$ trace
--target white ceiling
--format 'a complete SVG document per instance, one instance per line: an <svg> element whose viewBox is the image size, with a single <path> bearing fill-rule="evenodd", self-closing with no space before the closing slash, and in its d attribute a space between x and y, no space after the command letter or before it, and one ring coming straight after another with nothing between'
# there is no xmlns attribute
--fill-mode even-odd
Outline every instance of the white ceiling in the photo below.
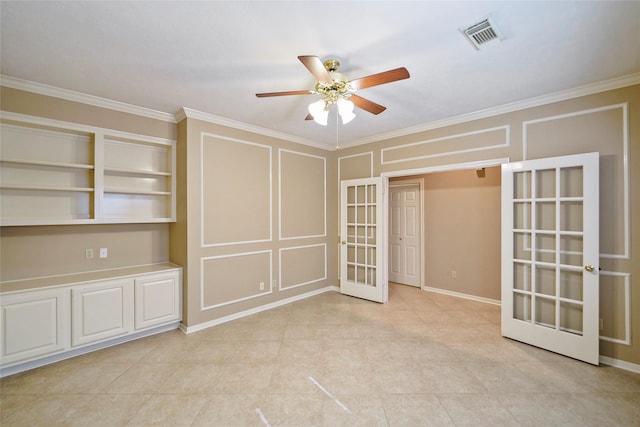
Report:
<svg viewBox="0 0 640 427"><path fill-rule="evenodd" d="M455 1L307 1L285 2L263 1L243 2L239 1L23 2L2 1L0 5L1 25L1 74L173 114L184 107L286 135L295 140L334 147L337 136L342 146L477 111L640 72L640 2L600 1L503 2ZM403 66L412 74L410 79L358 91L359 95L388 107L378 117L359 109L355 120L336 129L335 119L325 127L305 119L307 105L320 95L265 98L254 97L257 92L313 89L314 79L298 60L297 55L318 55L321 59L336 58L343 63L339 71L353 79ZM458 30L491 15L505 39L476 52Z"/></svg>

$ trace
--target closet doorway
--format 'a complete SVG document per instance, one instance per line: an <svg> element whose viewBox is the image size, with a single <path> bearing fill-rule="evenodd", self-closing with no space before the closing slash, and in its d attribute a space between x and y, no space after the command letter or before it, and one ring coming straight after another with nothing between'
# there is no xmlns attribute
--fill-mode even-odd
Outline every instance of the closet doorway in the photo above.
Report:
<svg viewBox="0 0 640 427"><path fill-rule="evenodd" d="M423 288L423 255L424 251L423 240L423 228L424 218L422 198L424 183L424 179L411 179L409 180L394 180L389 182L389 235L388 239L389 245L388 252L389 256L388 279L393 282Z"/></svg>

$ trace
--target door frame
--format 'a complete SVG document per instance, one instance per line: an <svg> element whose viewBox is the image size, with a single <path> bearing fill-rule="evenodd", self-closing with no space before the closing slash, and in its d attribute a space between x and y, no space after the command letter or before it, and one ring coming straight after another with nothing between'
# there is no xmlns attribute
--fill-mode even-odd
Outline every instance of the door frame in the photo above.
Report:
<svg viewBox="0 0 640 427"><path fill-rule="evenodd" d="M423 175L432 173L479 169L489 167L500 166L511 161L509 157L504 158L499 158L468 162L445 164L421 168L400 170L387 172L382 172L380 176L388 179L394 177L407 177L413 175ZM389 234L388 214L389 208L389 202L387 196L383 210L386 214L383 223L383 236L387 236L387 241ZM424 261L424 246L422 249L423 253L422 255L423 261L421 274L422 278L426 277L426 269L428 266ZM388 263L390 254L386 253L384 257L386 279L388 282ZM422 244L424 245L425 238L424 233L425 227L423 222L422 233ZM421 288L423 290L427 287L423 280ZM424 199L422 202L422 208L424 208ZM388 247L384 249L388 253Z"/></svg>
<svg viewBox="0 0 640 427"><path fill-rule="evenodd" d="M424 178L408 178L400 180L388 182L388 188L390 193L391 187L406 187L416 185L418 185L420 198L419 203L419 211L420 231L419 235L420 243L419 241L420 249L420 272L419 285L420 289L424 289L425 285L424 281L425 257L424 258L425 248L424 244L425 240L424 223L424 199L423 195L424 187ZM387 204L383 209L389 209L390 199L391 198L387 197ZM387 249L387 258L391 257L391 252ZM386 233L390 233L390 228L387 223ZM387 234L387 244L389 244L390 238L389 234ZM387 265L387 277L389 270ZM390 213L387 213L388 217L390 218Z"/></svg>

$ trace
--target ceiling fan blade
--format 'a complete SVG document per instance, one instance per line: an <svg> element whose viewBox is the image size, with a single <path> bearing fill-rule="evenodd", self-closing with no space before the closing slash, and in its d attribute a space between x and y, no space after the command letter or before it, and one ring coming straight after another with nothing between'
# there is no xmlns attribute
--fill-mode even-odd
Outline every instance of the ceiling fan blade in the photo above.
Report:
<svg viewBox="0 0 640 427"><path fill-rule="evenodd" d="M359 108L369 112L375 115L379 114L387 108L383 106L366 99L354 94L352 94L348 99L353 102L355 106Z"/></svg>
<svg viewBox="0 0 640 427"><path fill-rule="evenodd" d="M333 79L318 56L298 56L298 58L303 64L310 72L314 76L317 81L322 83L331 84L333 81Z"/></svg>
<svg viewBox="0 0 640 427"><path fill-rule="evenodd" d="M299 90L295 91L285 91L281 92L261 93L257 93L256 96L260 98L261 97L287 96L290 95L308 95L313 93L312 91L308 90Z"/></svg>
<svg viewBox="0 0 640 427"><path fill-rule="evenodd" d="M409 78L410 74L406 68L401 67L396 69L395 69L356 79L350 81L349 85L353 90L357 90L375 86Z"/></svg>

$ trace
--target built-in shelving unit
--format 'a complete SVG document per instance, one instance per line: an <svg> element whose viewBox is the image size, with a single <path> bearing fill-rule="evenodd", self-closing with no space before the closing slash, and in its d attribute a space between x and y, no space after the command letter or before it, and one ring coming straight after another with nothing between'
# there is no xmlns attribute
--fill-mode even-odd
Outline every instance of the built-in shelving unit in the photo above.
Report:
<svg viewBox="0 0 640 427"><path fill-rule="evenodd" d="M175 222L175 141L166 139L5 112L1 112L0 163L0 226L143 222Z"/></svg>

